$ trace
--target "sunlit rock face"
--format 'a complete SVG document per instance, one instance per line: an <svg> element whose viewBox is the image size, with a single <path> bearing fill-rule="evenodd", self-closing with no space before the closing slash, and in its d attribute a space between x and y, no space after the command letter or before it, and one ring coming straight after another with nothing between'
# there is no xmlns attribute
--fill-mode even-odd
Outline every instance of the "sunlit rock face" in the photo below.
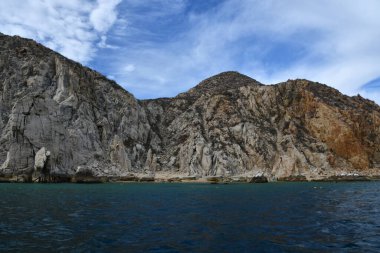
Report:
<svg viewBox="0 0 380 253"><path fill-rule="evenodd" d="M94 170L94 175L118 175L132 171L141 171L144 167L149 148L146 144L148 140L150 128L144 110L133 96L111 81L94 71L84 67L30 40L2 35L0 39L0 80L1 88L0 112L1 116L0 127L1 134L0 147L1 173L7 175L32 173L34 169L36 153L44 146L50 152L47 170L53 175L73 175L80 167L88 167Z"/></svg>
<svg viewBox="0 0 380 253"><path fill-rule="evenodd" d="M236 72L226 72L205 80L196 87L187 92L170 99L157 99L142 102L147 109L150 125L155 129L162 140L161 150L156 151L160 167L155 170L168 170L203 176L213 175L228 176L250 173L252 175L264 175L273 179L301 175L309 179L318 179L335 175L352 173L369 174L376 174L380 165L380 109L374 102L358 97L348 97L327 86L305 80L292 80L275 85L267 86Z"/></svg>
<svg viewBox="0 0 380 253"><path fill-rule="evenodd" d="M248 77L235 72L225 72L205 80L190 90L175 97L140 101L116 84L98 73L66 58L30 40L0 35L0 165L0 173L2 177L22 176L26 180L31 179L36 170L45 171L49 177L73 176L80 171L88 171L95 177L117 177L131 175L162 176L231 177L238 176L265 177L271 180L300 176L309 180L349 174L380 175L380 108L374 103L360 97L348 97L327 86L305 80L291 80L275 85L263 85Z"/></svg>

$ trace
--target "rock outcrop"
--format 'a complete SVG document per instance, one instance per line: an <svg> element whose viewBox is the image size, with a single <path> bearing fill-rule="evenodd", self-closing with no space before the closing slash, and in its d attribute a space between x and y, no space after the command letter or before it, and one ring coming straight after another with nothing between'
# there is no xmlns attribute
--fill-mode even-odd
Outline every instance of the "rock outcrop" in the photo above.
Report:
<svg viewBox="0 0 380 253"><path fill-rule="evenodd" d="M149 134L150 130L145 111L134 97L119 86L98 73L73 62L33 41L17 37L12 37L1 35L0 40L0 135L0 153L1 173L4 177L22 175L31 175L34 169L37 152L43 147L50 152L49 161L45 168L53 177L61 177L74 176L79 166L91 168L95 176L116 176L131 172L140 172L145 164L148 151L147 140L155 138Z"/></svg>
<svg viewBox="0 0 380 253"><path fill-rule="evenodd" d="M0 177L12 179L17 178L27 181L39 176L56 181L90 173L93 178L156 178L161 180L167 178L246 178L246 181L287 179L319 180L347 175L380 176L380 107L373 102L360 97L348 97L325 85L305 80L292 80L274 85L263 85L247 76L234 72L225 72L207 79L192 89L175 97L139 101L115 83L98 73L60 55L31 40L0 35Z"/></svg>
<svg viewBox="0 0 380 253"><path fill-rule="evenodd" d="M265 176L272 180L297 176L302 176L309 180L329 177L348 172L370 175L379 174L380 162L379 156L380 140L380 109L374 102L358 97L348 97L327 86L305 80L292 80L275 85L266 86L236 72L226 72L210 78L189 91L170 99L158 99L141 102L147 108L149 123L163 142L155 152L159 158L155 170L167 170L202 176L227 176L248 174Z"/></svg>
<svg viewBox="0 0 380 253"><path fill-rule="evenodd" d="M40 150L38 150L35 156L34 173L35 176L38 181L44 181L49 180L48 177L50 175L50 171L46 168L51 167L46 164L48 164L48 160L50 156L50 151L47 151L43 146Z"/></svg>

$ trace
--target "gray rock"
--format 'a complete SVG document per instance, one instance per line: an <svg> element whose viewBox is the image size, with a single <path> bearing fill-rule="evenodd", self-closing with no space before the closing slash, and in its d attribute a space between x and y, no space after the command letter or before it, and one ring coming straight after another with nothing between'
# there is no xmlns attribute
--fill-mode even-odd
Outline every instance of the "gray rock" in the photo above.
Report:
<svg viewBox="0 0 380 253"><path fill-rule="evenodd" d="M43 147L38 151L37 152L35 156L35 160L34 169L37 171L41 171L45 166L47 160L50 155L50 152L48 151Z"/></svg>
<svg viewBox="0 0 380 253"><path fill-rule="evenodd" d="M192 89L175 97L150 100L137 100L129 93L97 72L71 61L31 40L0 34L0 176L6 178L21 178L28 181L33 172L43 170L48 173L47 179L77 177L85 172L96 178L123 178L129 175L138 175L145 180L153 180L157 173L173 175L168 178L186 177L222 179L227 178L249 181L253 179L282 180L318 180L346 173L356 173L362 176L380 176L380 107L373 102L359 97L348 97L327 86L305 80L291 80L275 85L266 86L248 77L235 72L225 72L207 79Z"/></svg>

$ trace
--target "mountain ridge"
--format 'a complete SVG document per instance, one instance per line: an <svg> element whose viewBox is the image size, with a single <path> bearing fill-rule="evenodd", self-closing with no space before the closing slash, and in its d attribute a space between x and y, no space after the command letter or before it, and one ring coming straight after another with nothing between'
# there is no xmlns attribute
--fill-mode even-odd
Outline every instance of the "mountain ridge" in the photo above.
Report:
<svg viewBox="0 0 380 253"><path fill-rule="evenodd" d="M15 37L0 35L0 74L1 90L0 111L1 115L0 130L0 175L8 180L34 181L87 180L91 178L152 178L156 180L167 180L171 178L197 178L220 177L224 180L235 178L264 178L270 181L285 179L320 180L348 175L378 176L380 167L380 108L374 102L357 96L349 97L330 87L303 79L290 80L274 85L264 85L249 77L234 71L223 72L204 80L189 90L174 97L139 100L115 82L99 73L69 59L31 40Z"/></svg>

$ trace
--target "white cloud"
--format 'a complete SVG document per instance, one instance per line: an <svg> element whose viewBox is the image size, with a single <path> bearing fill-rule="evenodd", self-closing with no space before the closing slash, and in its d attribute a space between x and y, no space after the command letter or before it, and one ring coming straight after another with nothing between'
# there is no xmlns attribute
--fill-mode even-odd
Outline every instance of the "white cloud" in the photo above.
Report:
<svg viewBox="0 0 380 253"><path fill-rule="evenodd" d="M115 75L120 82L128 84L127 88L132 90L139 97L148 97L174 95L189 88L205 77L226 70L237 70L265 83L272 83L284 81L290 78L305 78L325 83L332 86L349 95L354 95L361 91L361 85L380 76L378 65L380 58L380 17L378 13L380 2L376 0L368 0L360 2L353 0L318 0L314 1L292 0L273 0L269 1L249 0L229 0L200 14L194 13L189 14L189 29L184 31L172 41L162 44L141 44L137 46L138 53L126 50L123 57L140 66L133 76L121 70L126 64L124 59L119 59L120 69L115 71ZM277 50L279 54L288 54L289 58L284 64L278 65L270 53L274 46L299 45L293 51L285 52L286 48ZM295 51L303 49L302 53Z"/></svg>
<svg viewBox="0 0 380 253"><path fill-rule="evenodd" d="M335 85L346 92L350 92L362 84L380 75L378 67L374 63L380 61L380 19L376 11L380 9L380 2L370 0L359 4L355 1L326 0L312 1L291 0L287 1L250 1L228 1L215 16L209 18L205 15L201 17L201 29L196 30L198 40L197 45L194 49L196 55L204 57L222 50L228 51L226 44L239 41L248 35L264 38L267 44L259 45L264 49L277 42L306 43L307 53L304 57L292 62L280 72L272 74L268 71L264 81L283 79L290 77L306 77L327 82L331 85ZM300 32L309 32L309 36L314 36L312 41L308 40L303 35L299 36ZM315 56L324 58L325 62L317 62L313 60ZM250 72L254 75L253 68ZM350 87L346 87L348 83Z"/></svg>
<svg viewBox="0 0 380 253"><path fill-rule="evenodd" d="M98 0L98 2L96 8L91 11L90 16L90 20L95 30L102 33L106 32L115 22L117 18L117 14L116 7L121 1L122 0Z"/></svg>
<svg viewBox="0 0 380 253"><path fill-rule="evenodd" d="M100 48L104 48L117 49L120 47L113 45L111 45L107 43L107 36L103 35L101 35L100 38L100 40L97 44L97 46Z"/></svg>
<svg viewBox="0 0 380 253"><path fill-rule="evenodd" d="M124 69L125 71L129 72L133 72L135 70L135 66L133 64L129 64L125 66Z"/></svg>
<svg viewBox="0 0 380 253"><path fill-rule="evenodd" d="M124 0L125 4L131 9L136 8L141 8L145 9L145 11L149 12L149 15L142 15L141 18L147 18L151 19L153 18L167 16L171 14L175 14L182 11L185 7L188 0L147 0L149 1L143 0ZM141 14L142 13L136 12L132 13L131 11L128 15L135 16L140 16Z"/></svg>
<svg viewBox="0 0 380 253"><path fill-rule="evenodd" d="M96 4L92 1L70 0L61 1L57 0L42 1L36 0L5 0L0 2L0 31L6 34L13 35L18 35L36 40L61 53L67 57L78 61L84 64L89 62L95 55L97 42L102 46L106 46L106 33L117 19L116 5L121 1L105 1L99 0Z"/></svg>
<svg viewBox="0 0 380 253"><path fill-rule="evenodd" d="M113 77L138 97L142 98L162 96L172 96L193 86L204 78L222 71L237 70L265 83L274 83L293 78L304 78L325 83L332 86L349 95L354 95L359 92L364 96L379 99L378 95L374 96L360 86L380 76L378 65L380 61L380 17L377 12L380 8L380 0L367 0L360 2L353 0L317 0L313 1L295 0L230 0L220 1L214 6L207 6L199 12L189 12L188 5L193 5L194 1L182 0L152 0L148 1L136 0L100 0L96 1L64 0L27 0L5 0L0 2L0 31L7 34L15 34L35 39L70 58L85 63L98 58L107 63L101 71Z"/></svg>

